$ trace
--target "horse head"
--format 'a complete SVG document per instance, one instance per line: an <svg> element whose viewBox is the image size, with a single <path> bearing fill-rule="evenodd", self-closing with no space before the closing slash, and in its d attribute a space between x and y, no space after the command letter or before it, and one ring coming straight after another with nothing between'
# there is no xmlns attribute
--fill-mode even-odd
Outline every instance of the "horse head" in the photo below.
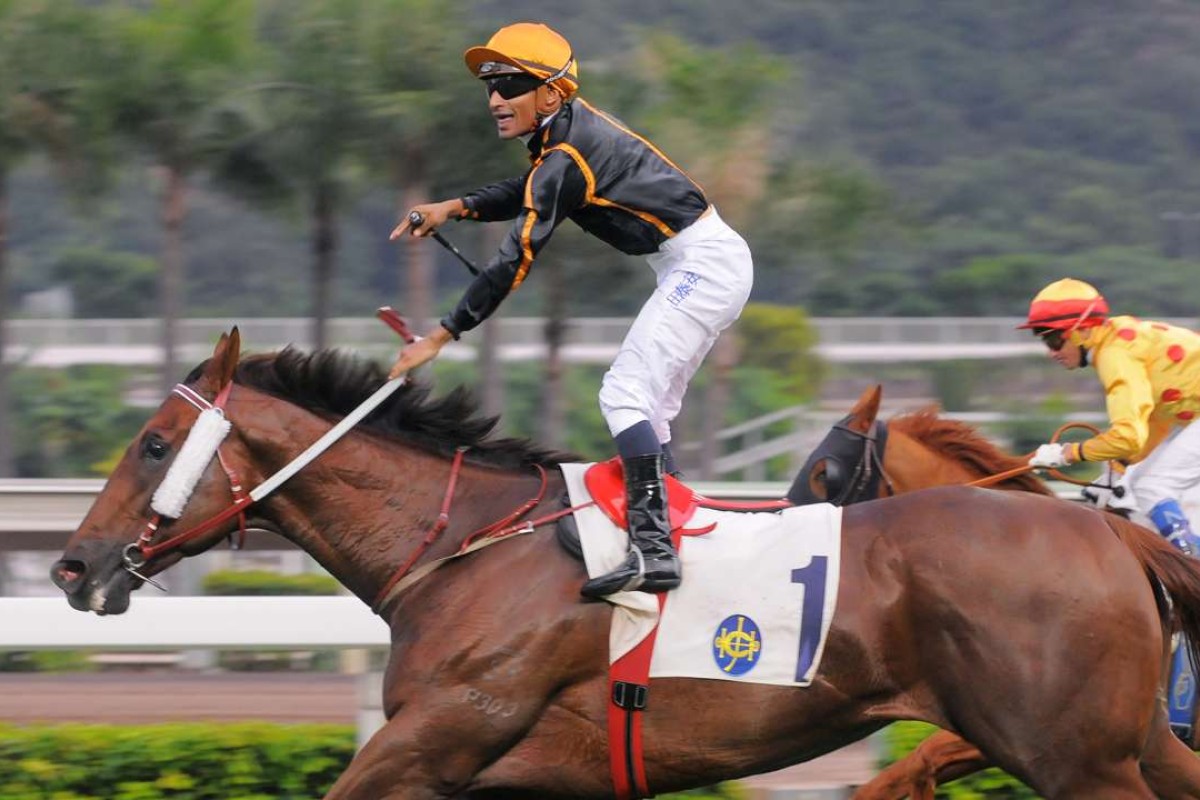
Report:
<svg viewBox="0 0 1200 800"><path fill-rule="evenodd" d="M455 553L471 528L440 537L447 524L437 512L457 484L463 497L486 485L473 502L456 506L455 525L480 527L526 505L532 482L547 490L548 467L569 457L523 440L493 436L496 419L480 414L469 393L460 388L433 399L425 384L388 381L380 365L333 349L306 353L291 348L239 360L240 341L236 329L219 342L212 356L176 387L134 440L50 574L75 608L110 615L127 610L130 591L186 556L201 553L241 526L277 533L306 551L351 591L371 603L394 576L412 568L414 558L438 559ZM436 514L435 541L426 541L430 514Z"/></svg>
<svg viewBox="0 0 1200 800"><path fill-rule="evenodd" d="M849 414L837 422L811 454L798 474L787 494L789 500L798 505L826 502L843 505L879 497L885 488L883 458L888 435L886 423L877 420L882 391L878 384L864 391Z"/></svg>
<svg viewBox="0 0 1200 800"><path fill-rule="evenodd" d="M788 498L798 504L824 502L845 505L881 497L883 493L902 493L936 486L961 485L1020 467L1026 460L1006 454L973 427L961 421L941 416L934 405L885 420L877 420L882 388L878 385L865 390L849 414L835 425L809 457L789 491ZM1049 495L1050 491L1043 482L1031 473L1019 473L996 484L995 488L1020 490Z"/></svg>
<svg viewBox="0 0 1200 800"><path fill-rule="evenodd" d="M76 532L69 539L62 558L51 567L51 580L64 591L72 607L101 614L120 614L128 609L131 591L140 587L145 580L187 556L202 552L233 531L237 523L231 518L161 552L159 546L176 532L188 530L232 506L230 483L215 463L218 444L226 466L233 468L229 459L238 449L236 442L220 442L228 428L221 411L203 411L203 406L223 403L239 360L240 336L236 328L220 337L212 357L199 368L188 385L181 385L164 401L133 440ZM208 443L197 442L180 459L194 427L199 431L202 414L208 414ZM156 491L166 483L173 497L163 498Z"/></svg>

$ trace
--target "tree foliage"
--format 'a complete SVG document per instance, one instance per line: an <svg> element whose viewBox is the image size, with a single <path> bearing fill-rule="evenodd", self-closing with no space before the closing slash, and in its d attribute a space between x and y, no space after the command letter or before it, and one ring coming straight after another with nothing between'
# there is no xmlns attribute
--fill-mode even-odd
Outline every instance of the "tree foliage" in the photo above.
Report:
<svg viewBox="0 0 1200 800"><path fill-rule="evenodd" d="M99 0L77 4L30 0L0 0L0 168L10 191L12 284L23 293L69 284L81 313L100 316L166 313L169 303L149 300L146 259L159 254L165 209L157 204L166 167L188 174L184 313L224 316L360 314L384 301L404 305L397 249L385 239L408 192L447 198L527 169L520 144L498 141L478 84L463 68L460 52L516 18L543 18L570 38L581 64L582 94L657 143L697 179L752 246L756 270L755 300L804 307L813 315L1020 314L1036 289L1063 274L1092 280L1121 312L1189 317L1200 303L1200 59L1200 7L1190 4L928 2L924 0L754 0L743 8L708 0L584 4L547 10L531 0L358 0ZM623 256L567 225L540 256L530 281L506 301L505 314L539 314L554 270L571 315L633 315L655 279L639 259ZM755 391L731 401L747 414L761 398L804 394L767 363L747 365ZM430 241L417 244L438 263L434 312L454 301L466 279L459 267ZM111 191L83 215L67 201L54 178L66 168ZM445 231L480 262L488 257L479 228L467 222ZM569 376L565 389L593 419L594 380ZM589 426L577 441L589 453L606 444Z"/></svg>
<svg viewBox="0 0 1200 800"><path fill-rule="evenodd" d="M1200 32L1200 9L1185 4L1162 9L1081 4L896 2L883 9L868 0L798 3L758 0L743 12L710 0L645 4L618 0L601 8L563 7L546 20L570 37L581 60L583 94L650 136L697 178L753 245L759 297L808 305L818 314L945 314L963 305L952 288L979 259L1038 258L1046 269L1016 275L1000 313L1016 313L1044 275L1069 271L1123 288L1137 265L1154 267L1139 277L1138 304L1157 294L1162 311L1200 304L1200 285L1174 277L1200 263L1200 102L1192 89L1200 75L1190 33ZM234 175L256 201L273 189L337 182L340 250L331 313L359 312L368 292L395 286L394 250L382 240L396 216L395 187L420 179L434 196L449 196L523 170L521 147L495 142L485 105L458 54L505 22L546 14L529 0L475 0L462 7L420 0L254 2L254 29L216 40L202 25L167 24L176 17L223 25L236 16L233 3L127 3L111 0L83 10L120 8L115 32L101 14L94 35L128 57L112 71L127 98L119 119L156 119L155 108L208 122L199 128L224 155L222 176ZM211 287L222 286L233 308L245 283L295 284L297 249L257 210L238 209L240 236L222 237L216 210L231 203L210 185L198 191L188 240L205 244L189 256L188 308L220 309ZM621 289L638 265L564 229L537 267L570 269L572 313L633 313L644 293L637 283ZM80 223L65 220L42 231L34 259L53 261L53 241L79 240ZM264 70L245 69L231 88L215 68L234 49L247 47ZM101 243L124 251L152 246L145 217L123 219L127 240ZM523 314L541 307L537 280L510 301ZM156 123L144 147L163 152L174 126ZM287 291L276 313L304 313L303 292ZM444 268L438 278L442 297L462 286L457 272ZM270 169L249 154L268 148L278 155ZM66 217L51 200L44 212ZM258 250L248 269L245 248ZM148 35L156 19L164 35Z"/></svg>
<svg viewBox="0 0 1200 800"><path fill-rule="evenodd" d="M14 413L22 421L15 434L15 451L18 470L21 477L98 477L107 475L115 459L140 428L145 412L126 405L124 396L127 373L121 368L102 366L81 366L63 370L53 370L26 368L15 371L11 379L15 401Z"/></svg>

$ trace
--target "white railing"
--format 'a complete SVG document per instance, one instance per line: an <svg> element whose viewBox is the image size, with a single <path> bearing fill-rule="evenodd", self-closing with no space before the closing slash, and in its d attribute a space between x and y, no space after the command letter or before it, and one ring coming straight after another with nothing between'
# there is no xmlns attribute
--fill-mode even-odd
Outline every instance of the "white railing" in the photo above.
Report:
<svg viewBox="0 0 1200 800"><path fill-rule="evenodd" d="M847 317L811 319L820 339L815 351L828 361L865 362L962 358L1006 358L1040 353L1038 344L1024 331L1017 331L1018 317L958 317L902 318ZM4 358L46 367L78 363L153 364L160 362L160 319L19 319L6 322L9 344ZM236 321L248 346L259 351L310 343L312 324L308 318L187 318L179 320L177 358L184 362L198 360L209 354L218 335ZM612 359L632 320L622 317L580 317L567 319L562 358L576 363L606 363ZM499 318L489 324L488 335L497 338L500 359L510 361L543 358L545 318ZM395 335L370 316L333 318L328 325L329 344L383 355L395 349ZM462 360L474 358L478 335L446 347L443 358ZM1172 320L1193 327L1195 319Z"/></svg>
<svg viewBox="0 0 1200 800"><path fill-rule="evenodd" d="M715 437L720 444L723 453L714 460L706 476L712 478L740 473L742 481L753 483L764 480L766 461L781 456L789 456L789 474L793 474L827 434L831 426L847 414L843 411L826 411L803 404L775 411L718 431ZM1012 414L993 412L942 412L940 416L978 427L1000 424L1018 419ZM1069 420L1101 424L1108 418L1103 411L1070 412ZM699 442L687 442L678 449L689 463L694 462L694 454L701 450ZM768 438L767 428L787 421L787 431ZM880 413L880 419L886 419L890 413Z"/></svg>
<svg viewBox="0 0 1200 800"><path fill-rule="evenodd" d="M101 618L72 609L63 598L26 598L0 597L0 650L97 649L106 652L209 648L258 650L353 649L388 647L390 640L389 627L356 597L188 597L172 598L136 597L125 614ZM360 747L383 725L381 674L365 671L358 676L357 740Z"/></svg>
<svg viewBox="0 0 1200 800"><path fill-rule="evenodd" d="M821 343L830 345L892 343L896 344L1021 343L1031 342L1029 332L1015 328L1022 320L1016 317L815 317L810 320L818 332ZM157 342L162 322L156 318L137 319L16 319L6 322L12 344L27 346L134 346ZM312 320L302 317L219 318L184 318L179 320L179 341L185 345L212 345L220 333L236 323L246 340L263 347L306 342L311 334ZM626 317L570 317L566 323L566 342L620 344L633 319ZM395 335L368 315L357 317L338 317L329 319L328 331L333 344L393 344ZM544 340L545 317L498 317L491 328L504 344L535 344ZM1165 320L1188 328L1198 321L1192 317Z"/></svg>
<svg viewBox="0 0 1200 800"><path fill-rule="evenodd" d="M99 648L109 650L160 648L279 649L383 647L389 645L389 627L356 597L136 597L125 614L101 618L72 609L63 598L0 598L0 650Z"/></svg>

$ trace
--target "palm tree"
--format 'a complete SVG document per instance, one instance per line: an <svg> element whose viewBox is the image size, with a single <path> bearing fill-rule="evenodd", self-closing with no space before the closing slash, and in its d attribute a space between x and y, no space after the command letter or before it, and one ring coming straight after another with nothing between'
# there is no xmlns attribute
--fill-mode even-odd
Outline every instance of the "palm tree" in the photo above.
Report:
<svg viewBox="0 0 1200 800"><path fill-rule="evenodd" d="M446 140L456 137L464 88L469 85L461 60L462 45L457 33L464 25L456 5L435 0L369 0L363 9L367 19L362 46L366 61L366 101L372 129L367 144L368 157L396 194L397 216L416 204L433 199L434 188L449 171L461 170L464 152ZM406 311L423 330L433 316L435 250L409 241L400 251L401 268L407 284ZM467 148L467 162L477 161Z"/></svg>
<svg viewBox="0 0 1200 800"><path fill-rule="evenodd" d="M362 151L370 129L363 95L367 76L361 44L368 21L368 5L358 0L290 0L264 4L263 60L257 78L223 104L218 125L223 151L217 174L229 187L259 202L285 209L299 209L309 222L312 257L312 346L322 348L328 345L327 323L333 304L333 283L338 245L338 219L358 184L362 182Z"/></svg>
<svg viewBox="0 0 1200 800"><path fill-rule="evenodd" d="M107 49L101 101L112 110L118 130L151 156L161 189L160 211L163 230L159 306L162 322L162 384L165 391L176 380L175 365L184 278L184 229L189 179L213 157L214 144L211 133L213 111L219 100L228 95L251 54L254 14L253 0L155 0L149 4L123 4L106 9Z"/></svg>
<svg viewBox="0 0 1200 800"><path fill-rule="evenodd" d="M5 321L9 312L7 247L9 220L9 175L25 157L36 151L48 152L61 166L71 166L89 119L80 103L81 87L91 73L88 61L92 30L86 10L52 0L0 0L0 477L11 477L15 471L10 418L9 372L3 358L7 343Z"/></svg>

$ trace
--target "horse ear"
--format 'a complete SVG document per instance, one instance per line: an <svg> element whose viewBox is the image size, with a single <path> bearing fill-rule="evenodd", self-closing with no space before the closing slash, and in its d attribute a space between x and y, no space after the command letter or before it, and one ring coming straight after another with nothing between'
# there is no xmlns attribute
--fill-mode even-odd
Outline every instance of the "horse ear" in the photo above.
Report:
<svg viewBox="0 0 1200 800"><path fill-rule="evenodd" d="M871 425L877 418L882 395L882 387L880 383L863 391L850 413L851 417L849 427L863 434L867 433Z"/></svg>
<svg viewBox="0 0 1200 800"><path fill-rule="evenodd" d="M212 386L214 391L218 391L232 381L240 356L240 332L236 326L227 334L223 333L217 343L213 355L206 365L203 376Z"/></svg>

